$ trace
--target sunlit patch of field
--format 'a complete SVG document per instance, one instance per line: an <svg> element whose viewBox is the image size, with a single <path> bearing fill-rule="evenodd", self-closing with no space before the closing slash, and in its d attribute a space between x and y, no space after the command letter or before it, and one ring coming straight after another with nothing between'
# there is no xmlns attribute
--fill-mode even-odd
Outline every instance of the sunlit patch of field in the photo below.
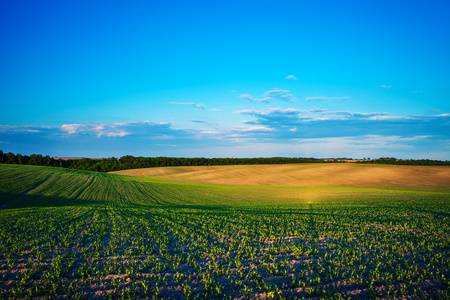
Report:
<svg viewBox="0 0 450 300"><path fill-rule="evenodd" d="M145 176L183 182L246 186L263 186L267 185L284 186L337 186L370 188L439 191L450 191L450 167L377 165L353 164L306 164L272 165L216 166L175 167L155 168L118 171L113 173L132 176Z"/></svg>

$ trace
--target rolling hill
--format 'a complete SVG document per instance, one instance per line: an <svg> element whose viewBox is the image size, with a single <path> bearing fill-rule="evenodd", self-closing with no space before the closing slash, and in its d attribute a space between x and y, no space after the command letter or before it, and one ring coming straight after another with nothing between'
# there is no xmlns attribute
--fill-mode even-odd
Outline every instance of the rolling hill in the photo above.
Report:
<svg viewBox="0 0 450 300"><path fill-rule="evenodd" d="M281 165L255 165L233 166L203 166L152 168L118 171L113 173L122 175L152 177L173 181L224 185L245 186L270 186L274 185L285 186L336 186L393 189L403 189L437 191L450 191L450 167L375 165L349 163L347 164L303 164Z"/></svg>

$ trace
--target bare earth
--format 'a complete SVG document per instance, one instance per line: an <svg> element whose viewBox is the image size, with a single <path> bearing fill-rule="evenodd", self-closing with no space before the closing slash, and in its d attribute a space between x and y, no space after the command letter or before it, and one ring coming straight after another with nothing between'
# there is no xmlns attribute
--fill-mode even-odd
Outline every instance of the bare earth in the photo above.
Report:
<svg viewBox="0 0 450 300"><path fill-rule="evenodd" d="M302 164L280 165L251 165L229 166L201 166L152 168L118 171L112 173L134 176L152 176L163 179L179 181L225 185L253 186L262 185L305 186L339 186L356 187L402 189L437 191L450 191L450 167L422 166L371 165L348 163L329 164Z"/></svg>

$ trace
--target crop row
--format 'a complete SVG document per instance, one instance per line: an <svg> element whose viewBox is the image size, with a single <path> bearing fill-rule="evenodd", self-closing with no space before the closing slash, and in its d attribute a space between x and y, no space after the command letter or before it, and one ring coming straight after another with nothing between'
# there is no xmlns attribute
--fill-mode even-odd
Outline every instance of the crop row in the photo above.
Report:
<svg viewBox="0 0 450 300"><path fill-rule="evenodd" d="M450 281L449 243L450 239L449 216L429 213L402 214L389 207L356 207L352 209L315 209L243 210L184 209L162 208L157 209L100 207L90 208L65 208L57 207L3 211L0 218L0 287L3 296L24 297L72 295L78 297L100 296L113 298L142 296L185 298L230 296L305 297L323 295L349 297L386 297L408 295L446 297Z"/></svg>

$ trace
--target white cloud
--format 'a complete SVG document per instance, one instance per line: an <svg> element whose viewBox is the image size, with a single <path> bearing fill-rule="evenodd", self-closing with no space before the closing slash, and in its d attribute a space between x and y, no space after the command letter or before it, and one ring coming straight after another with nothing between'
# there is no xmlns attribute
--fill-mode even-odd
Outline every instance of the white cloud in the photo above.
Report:
<svg viewBox="0 0 450 300"><path fill-rule="evenodd" d="M123 137L128 135L132 135L141 134L141 132L147 132L152 129L156 131L157 130L165 130L170 128L170 124L163 122L157 122L141 121L139 122L118 123L106 124L95 123L79 124L63 124L60 128L61 131L68 135L90 135L100 137L104 136L109 137Z"/></svg>
<svg viewBox="0 0 450 300"><path fill-rule="evenodd" d="M256 99L255 97L249 94L242 94L238 97L245 99L249 101L258 102L262 102L269 103L271 99L267 98L268 97Z"/></svg>
<svg viewBox="0 0 450 300"><path fill-rule="evenodd" d="M62 130L65 131L69 134L74 134L80 131L86 125L80 124L63 124L61 127Z"/></svg>
<svg viewBox="0 0 450 300"><path fill-rule="evenodd" d="M233 128L233 130L240 132L250 132L267 131L272 131L275 129L264 126L256 126L252 127L247 127Z"/></svg>
<svg viewBox="0 0 450 300"><path fill-rule="evenodd" d="M238 97L249 100L253 100L254 98L252 95L248 94L242 94Z"/></svg>
<svg viewBox="0 0 450 300"><path fill-rule="evenodd" d="M190 102L169 102L170 104L181 105L191 106L195 108L200 110L204 110L205 108L203 104L194 103Z"/></svg>
<svg viewBox="0 0 450 300"><path fill-rule="evenodd" d="M217 126L219 124L217 123L211 122L200 120L192 120L189 122L195 123L209 125L213 126Z"/></svg>
<svg viewBox="0 0 450 300"><path fill-rule="evenodd" d="M116 127L121 127L124 125L119 123L115 124L105 124L91 123L89 124L64 124L60 127L62 131L66 131L65 132L70 135L77 134L84 134L95 135L98 137L104 136L111 137L122 137L130 134L129 133Z"/></svg>
<svg viewBox="0 0 450 300"><path fill-rule="evenodd" d="M287 76L283 79L293 80L297 80L298 78L294 75L289 75Z"/></svg>
<svg viewBox="0 0 450 300"><path fill-rule="evenodd" d="M408 117L396 116L383 115L380 115L376 116L371 116L367 119L370 120L395 120L404 119Z"/></svg>
<svg viewBox="0 0 450 300"><path fill-rule="evenodd" d="M378 85L378 87L386 89L389 89L393 87L389 85L388 85Z"/></svg>
<svg viewBox="0 0 450 300"><path fill-rule="evenodd" d="M104 123L66 124L56 127L0 125L0 137L4 150L19 153L40 153L54 155L102 157L123 155L162 156L178 156L195 155L208 157L221 156L251 157L268 156L339 157L383 157L448 159L450 118L450 114L446 113L436 116L392 116L387 113L375 112L365 113L347 111L331 111L324 109L301 110L294 108L268 108L261 110L242 110L238 112L252 117L240 127L234 127L215 131L203 128L195 130L174 130L169 123L158 123L146 121L108 124ZM175 142L178 150L171 150Z"/></svg>
<svg viewBox="0 0 450 300"><path fill-rule="evenodd" d="M295 97L287 90L280 89L276 88L273 89L265 92L263 98L256 98L250 94L240 94L240 96L239 97L250 101L257 102L263 102L268 103L277 100L279 100L291 102L295 101Z"/></svg>
<svg viewBox="0 0 450 300"><path fill-rule="evenodd" d="M201 129L196 131L200 134L219 134L219 132L205 129Z"/></svg>
<svg viewBox="0 0 450 300"><path fill-rule="evenodd" d="M270 137L279 140L286 140L312 138L329 138L351 136L355 137L364 135L393 136L400 136L406 138L410 138L415 136L426 137L432 136L436 139L448 136L448 129L450 125L450 114L444 114L440 116L393 116L385 112L372 112L366 113L347 111L332 111L319 109L303 110L293 109L268 108L261 110L243 110L235 112L255 117L242 123L255 127L262 126L273 130L265 132L265 137ZM407 140L411 143L415 140ZM258 135L261 137L262 132Z"/></svg>
<svg viewBox="0 0 450 300"><path fill-rule="evenodd" d="M252 115L260 119L269 120L276 123L282 124L288 122L293 122L297 123L304 122L322 121L343 120L376 120L379 116L379 120L406 118L409 117L403 117L389 116L389 113L381 112L366 113L347 111L330 111L326 109L315 108L308 110L301 110L294 108L267 108L263 110L245 110L235 111L235 113ZM248 124L254 124L255 121L244 121Z"/></svg>
<svg viewBox="0 0 450 300"><path fill-rule="evenodd" d="M301 110L294 108L285 108L287 109L279 108L268 108L266 109L261 111L259 110L254 110L250 109L235 111L235 113L245 114L256 115L268 115L276 113L287 114L297 113L301 112Z"/></svg>
<svg viewBox="0 0 450 300"><path fill-rule="evenodd" d="M291 102L294 101L294 97L293 96L288 90L278 89L274 89L267 91L265 94L266 98L274 99L279 100L287 101Z"/></svg>
<svg viewBox="0 0 450 300"><path fill-rule="evenodd" d="M127 135L130 134L124 131L119 131L117 132L107 132L105 135L109 137L122 137Z"/></svg>

